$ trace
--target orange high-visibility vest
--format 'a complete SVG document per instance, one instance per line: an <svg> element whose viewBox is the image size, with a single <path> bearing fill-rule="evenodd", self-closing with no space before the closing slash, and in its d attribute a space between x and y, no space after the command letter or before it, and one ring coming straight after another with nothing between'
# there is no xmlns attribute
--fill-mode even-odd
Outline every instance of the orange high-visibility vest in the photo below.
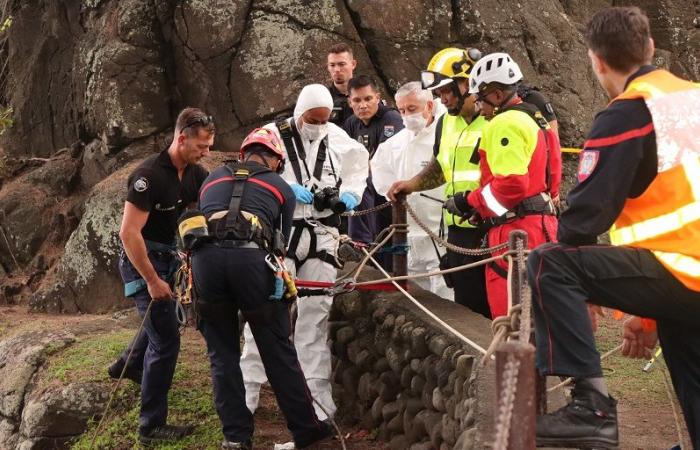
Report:
<svg viewBox="0 0 700 450"><path fill-rule="evenodd" d="M664 70L655 70L633 80L622 94L613 100L643 98L651 114L656 138L658 160L657 175L642 195L633 199L628 198L621 213L610 232L611 243L647 249L680 281L691 290L700 291L700 110L700 85L681 79Z"/></svg>

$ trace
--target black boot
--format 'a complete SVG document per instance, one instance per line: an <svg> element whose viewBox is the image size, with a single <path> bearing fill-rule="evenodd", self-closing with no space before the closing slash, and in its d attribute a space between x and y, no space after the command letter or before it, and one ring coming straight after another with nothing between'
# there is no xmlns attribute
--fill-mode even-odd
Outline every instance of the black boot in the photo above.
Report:
<svg viewBox="0 0 700 450"><path fill-rule="evenodd" d="M563 447L586 448L618 448L618 434L616 402L612 397L606 397L583 380L579 380L572 391L572 402L553 413L537 417L536 430L537 447Z"/></svg>
<svg viewBox="0 0 700 450"><path fill-rule="evenodd" d="M139 440L141 444L148 447L176 441L180 440L193 433L194 430L194 426L188 425L183 426L165 425L157 426L147 431L139 430Z"/></svg>
<svg viewBox="0 0 700 450"><path fill-rule="evenodd" d="M143 371L132 367L127 367L127 368L124 374L124 378L128 379L139 385L141 384L142 380ZM120 359L110 365L107 371L111 379L118 379L120 376L124 368L124 362Z"/></svg>

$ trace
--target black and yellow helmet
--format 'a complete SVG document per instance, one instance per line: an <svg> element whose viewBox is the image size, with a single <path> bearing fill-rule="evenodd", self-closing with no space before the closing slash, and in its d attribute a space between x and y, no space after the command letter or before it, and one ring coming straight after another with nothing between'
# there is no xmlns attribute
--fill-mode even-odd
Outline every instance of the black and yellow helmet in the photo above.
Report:
<svg viewBox="0 0 700 450"><path fill-rule="evenodd" d="M455 79L460 78L469 79L469 74L474 65L481 57L481 52L475 48L463 49L451 47L443 49L434 55L431 59L426 70L421 71L421 82L424 89L432 90L446 85L450 83Z"/></svg>

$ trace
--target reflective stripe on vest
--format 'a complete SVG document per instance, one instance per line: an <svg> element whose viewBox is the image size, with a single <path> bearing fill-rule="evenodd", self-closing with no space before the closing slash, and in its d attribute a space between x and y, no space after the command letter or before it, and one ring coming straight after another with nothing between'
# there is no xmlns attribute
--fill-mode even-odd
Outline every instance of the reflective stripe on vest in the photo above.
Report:
<svg viewBox="0 0 700 450"><path fill-rule="evenodd" d="M697 131L700 126L700 111L696 108L700 101L700 88L663 70L655 70L632 81L625 92L613 100L643 98L651 114L656 138L658 160L657 175L641 196L628 200L610 232L611 243L618 245L626 245L650 250L665 267L688 288L700 291L700 141L697 137Z"/></svg>
<svg viewBox="0 0 700 450"><path fill-rule="evenodd" d="M478 164L473 164L469 161L481 137L481 131L486 122L483 117L479 116L469 124L460 116L453 116L446 113L442 117L442 126L440 130L440 145L436 159L441 166L446 183L445 190L445 197L451 196L456 192L471 191L479 187L480 173ZM467 228L473 227L468 221L458 222L453 215L444 211L444 221L447 226L454 225Z"/></svg>

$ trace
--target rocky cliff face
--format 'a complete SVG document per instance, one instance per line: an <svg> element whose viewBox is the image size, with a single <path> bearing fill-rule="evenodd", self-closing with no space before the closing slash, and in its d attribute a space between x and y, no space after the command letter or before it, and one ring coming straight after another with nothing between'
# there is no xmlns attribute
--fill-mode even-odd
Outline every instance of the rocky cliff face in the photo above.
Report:
<svg viewBox="0 0 700 450"><path fill-rule="evenodd" d="M375 74L388 95L405 81L416 79L434 51L449 45L474 46L485 52L506 50L520 63L528 82L539 87L551 98L559 114L563 144L576 146L583 138L595 111L604 106L604 98L590 70L581 33L588 16L603 7L626 2L597 0L522 0L516 3L504 0L394 0L369 2L357 0L78 0L25 2L0 0L0 11L9 11L13 19L1 56L7 61L0 101L13 107L14 126L0 138L0 163L22 165L22 181L4 182L0 191L0 227L6 238L0 237L0 284L7 286L8 273L14 277L11 290L0 289L0 301L32 286L55 258L45 258L47 244L56 257L83 214L81 204L95 185L130 161L164 146L176 113L186 105L199 106L215 116L218 126L216 147L221 150L235 149L246 131L291 108L301 87L312 82L328 82L325 68L326 48L340 40L352 46L359 64L357 72ZM635 2L649 13L658 49L657 62L686 77L700 80L700 0L644 0ZM64 180L53 186L29 179L33 167L26 158L50 158L50 167L56 167L57 150L68 147ZM43 179L48 176L38 172L33 177Z"/></svg>

